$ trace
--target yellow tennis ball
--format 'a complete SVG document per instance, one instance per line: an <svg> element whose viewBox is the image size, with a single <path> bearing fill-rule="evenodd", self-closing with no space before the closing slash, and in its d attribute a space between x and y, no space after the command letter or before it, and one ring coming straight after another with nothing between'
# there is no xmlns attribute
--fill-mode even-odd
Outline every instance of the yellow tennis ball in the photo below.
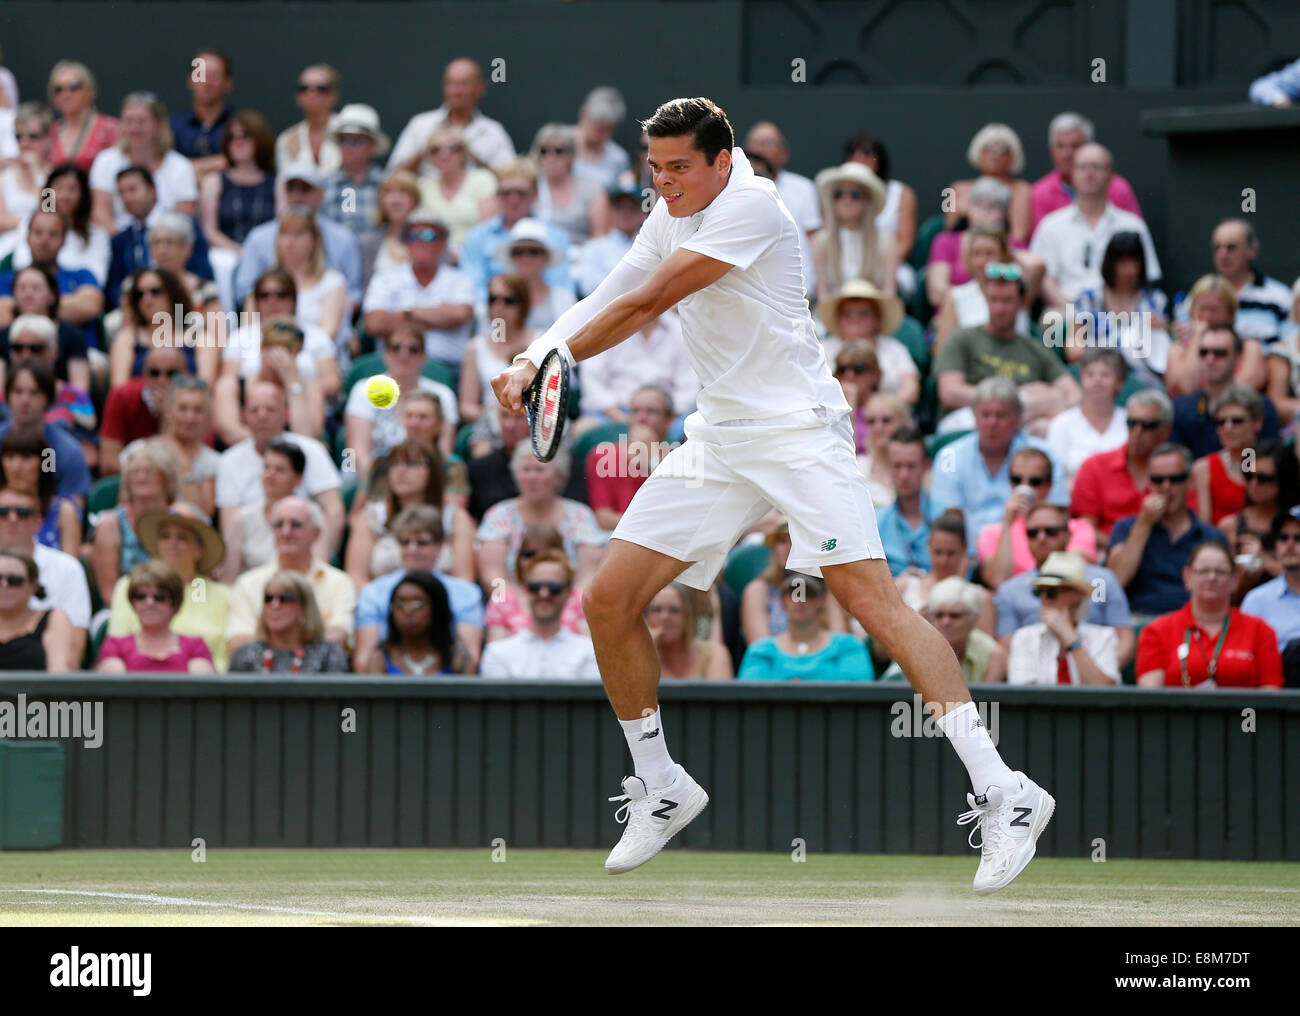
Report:
<svg viewBox="0 0 1300 1016"><path fill-rule="evenodd" d="M388 408L399 399L400 392L399 385L390 377L382 374L373 376L369 381L367 387L367 395L371 403L378 408Z"/></svg>

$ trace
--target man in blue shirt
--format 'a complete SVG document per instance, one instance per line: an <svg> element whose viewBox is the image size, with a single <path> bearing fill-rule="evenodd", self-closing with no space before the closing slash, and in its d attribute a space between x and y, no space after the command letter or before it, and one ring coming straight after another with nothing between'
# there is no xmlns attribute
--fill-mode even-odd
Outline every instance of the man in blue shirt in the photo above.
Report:
<svg viewBox="0 0 1300 1016"><path fill-rule="evenodd" d="M225 102L234 85L230 58L223 52L205 47L196 52L190 63L187 85L192 97L192 110L174 113L169 117L174 149L191 160L196 178L201 179L205 174L226 168L226 160L222 153L225 125L235 110Z"/></svg>
<svg viewBox="0 0 1300 1016"><path fill-rule="evenodd" d="M573 273L580 298L589 295L609 273L628 251L647 216L643 206L644 197L637 185L626 183L613 186L608 192L611 228L605 235L585 242L579 247Z"/></svg>
<svg viewBox="0 0 1300 1016"><path fill-rule="evenodd" d="M1243 340L1230 325L1210 325L1202 334L1198 343L1203 388L1173 400L1174 414L1172 441L1187 447L1195 458L1201 458L1222 448L1211 407L1215 401L1234 381L1234 377L1243 349ZM1269 398L1260 396L1263 404L1259 439L1278 438L1280 423L1276 410Z"/></svg>
<svg viewBox="0 0 1300 1016"><path fill-rule="evenodd" d="M356 612L356 641L352 665L357 673L364 673L388 634L387 625L391 597L407 571L421 570L432 572L446 589L455 624L455 639L466 648L469 658L468 673L476 673L482 647L484 618L482 593L478 585L436 570L435 565L443 550L445 534L440 512L428 504L416 504L403 509L393 520L391 528L400 546L402 567L365 585L358 596Z"/></svg>
<svg viewBox="0 0 1300 1016"><path fill-rule="evenodd" d="M62 298L58 310L59 319L81 328L89 346L100 348L98 322L104 304L103 293L95 276L86 269L68 270L58 266L57 257L66 236L66 222L58 212L38 210L29 219L27 238L33 264L44 267L54 274ZM14 316L16 307L12 294L15 272L0 273L0 326L8 325Z"/></svg>
<svg viewBox="0 0 1300 1016"><path fill-rule="evenodd" d="M1250 591L1241 604L1241 612L1258 617L1267 623L1277 634L1280 650L1285 650L1288 643L1300 639L1300 505L1277 513L1273 520L1267 545L1274 554L1283 570L1282 574Z"/></svg>
<svg viewBox="0 0 1300 1016"><path fill-rule="evenodd" d="M45 422L44 415L54 401L56 392L53 367L45 361L26 359L13 364L6 378L5 395L10 412L10 421L0 426L0 441L15 427L22 431L41 431L46 444L54 453L54 471L57 479L56 492L61 495L80 498L82 505L91 488L91 476L78 441L65 428Z"/></svg>
<svg viewBox="0 0 1300 1016"><path fill-rule="evenodd" d="M891 437L887 447L891 477L896 493L896 500L877 514L877 523L891 572L896 577L910 568L918 573L928 573L931 568L928 545L930 496L922 488L929 463L924 437L918 429L901 428Z"/></svg>
<svg viewBox="0 0 1300 1016"><path fill-rule="evenodd" d="M1042 450L1053 463L1053 484L1046 500L1055 504L1068 504L1069 496L1064 480L1065 473L1044 441L1026 435L1020 430L1023 410L1016 383L1007 378L997 376L983 379L976 387L972 404L976 423L976 431L946 445L934 459L928 516L932 520L949 508L959 508L964 512L969 547L975 547L983 527L1001 523L1005 505L1012 492L1009 474L1010 461L1021 448L1032 447Z"/></svg>
<svg viewBox="0 0 1300 1016"><path fill-rule="evenodd" d="M997 640L1009 651L1012 637L1016 630L1041 621L1041 602L1036 595L1032 583L1050 553L1066 551L1070 540L1068 509L1063 506L1041 503L1033 506L1026 518L1030 550L1036 566L999 584L995 596ZM1086 564L1086 576L1092 588L1089 611L1084 620L1090 623L1115 628L1117 633L1119 666L1124 668L1134 655L1136 639L1127 596L1116 575L1108 568Z"/></svg>
<svg viewBox="0 0 1300 1016"><path fill-rule="evenodd" d="M361 297L361 258L359 241L349 228L320 214L319 210L324 198L323 182L317 169L308 162L282 168L280 175L289 205L302 208L315 215L323 239L326 264L342 273L347 283L347 294L351 305L359 304ZM246 236L241 259L234 275L235 298L238 305L242 306L258 276L276 264L276 243L279 225L278 220L273 219L257 226Z"/></svg>
<svg viewBox="0 0 1300 1016"><path fill-rule="evenodd" d="M1151 492L1144 498L1138 515L1118 519L1112 531L1108 565L1125 587L1133 613L1145 619L1179 610L1190 598L1181 575L1194 548L1205 541L1228 542L1222 532L1198 519L1187 507L1187 495L1193 458L1188 448L1167 442L1156 448L1150 457L1148 480Z"/></svg>
<svg viewBox="0 0 1300 1016"><path fill-rule="evenodd" d="M510 231L519 220L532 216L532 207L537 198L536 172L526 159L513 159L499 168L497 196L503 211L492 218L480 223L469 230L462 243L458 268L470 276L483 304L487 302L489 280L495 275L512 270L496 257L496 251L507 239ZM546 223L550 248L564 254L558 264L543 272L543 279L549 284L567 288L571 286L569 239L566 231L550 223Z"/></svg>

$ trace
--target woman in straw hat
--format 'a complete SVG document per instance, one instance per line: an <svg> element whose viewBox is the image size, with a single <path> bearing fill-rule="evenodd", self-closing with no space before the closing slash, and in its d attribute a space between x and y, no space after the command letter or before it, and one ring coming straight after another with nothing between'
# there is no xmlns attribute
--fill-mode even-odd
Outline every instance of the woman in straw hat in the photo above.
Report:
<svg viewBox="0 0 1300 1016"><path fill-rule="evenodd" d="M862 163L852 162L819 172L816 182L827 227L818 233L812 243L817 277L818 299L828 299L849 279L862 279L873 283L891 296L896 290L896 258L892 237L877 231L874 220L886 203L886 188L876 175Z"/></svg>
<svg viewBox="0 0 1300 1016"><path fill-rule="evenodd" d="M151 557L169 565L178 575L184 593L171 622L171 630L179 635L198 636L207 644L215 669L223 673L227 668L229 656L225 636L229 592L227 586L206 577L226 555L224 543L206 515L190 504L178 501L167 510L145 513L138 522L141 544ZM108 636L130 635L141 630L141 621L129 596L129 577L119 579L112 592Z"/></svg>
<svg viewBox="0 0 1300 1016"><path fill-rule="evenodd" d="M1085 560L1079 555L1071 552L1053 552L1047 557L1032 584L1034 595L1041 600L1041 621L1021 628L1012 637L1009 656L1007 680L1009 684L1070 685L1114 685L1119 683L1118 636L1115 629L1084 621L1090 607L1093 588L1087 577Z"/></svg>
<svg viewBox="0 0 1300 1016"><path fill-rule="evenodd" d="M873 283L858 278L844 283L834 295L818 304L818 313L831 335L824 343L828 362L834 363L843 344L863 340L871 342L875 348L881 372L880 391L897 395L907 406L914 406L920 394L919 370L905 345L893 336L903 321L905 308L897 297L883 292Z"/></svg>

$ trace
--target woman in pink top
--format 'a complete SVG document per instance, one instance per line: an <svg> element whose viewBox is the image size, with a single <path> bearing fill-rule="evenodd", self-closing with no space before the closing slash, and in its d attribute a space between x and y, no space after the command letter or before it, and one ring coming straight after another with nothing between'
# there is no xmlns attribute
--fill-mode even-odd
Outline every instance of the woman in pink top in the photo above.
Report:
<svg viewBox="0 0 1300 1016"><path fill-rule="evenodd" d="M96 156L117 141L119 126L115 118L99 113L94 107L96 88L93 76L85 65L74 61L59 61L54 67L49 78L48 95L51 103L59 112L50 159L53 166L70 161L88 173Z"/></svg>
<svg viewBox="0 0 1300 1016"><path fill-rule="evenodd" d="M533 524L525 530L516 559L514 572L518 585L500 582L489 596L484 622L486 631L485 643L515 634L528 628L532 620L526 603L520 592L524 570L535 555L544 550L554 550L564 553L564 541L560 532L551 525ZM561 626L577 634L587 635L588 631L581 605L582 590L575 584L561 613Z"/></svg>
<svg viewBox="0 0 1300 1016"><path fill-rule="evenodd" d="M1096 536L1093 527L1084 519L1068 519L1068 509L1062 506L1057 510L1058 519L1053 520L1034 511L1045 503L1052 486L1053 465L1047 454L1038 448L1024 448L1012 458L1009 469L1012 492L1005 509L1003 524L985 526L978 539L977 550L982 575L989 588L995 589L1004 581L1036 565L1030 546L1032 535L1027 521L1033 513L1035 532L1044 527L1051 529L1068 524L1070 538L1066 549L1080 554L1091 563L1096 563Z"/></svg>
<svg viewBox="0 0 1300 1016"><path fill-rule="evenodd" d="M155 558L136 566L129 575L128 597L140 621L141 631L135 634L106 638L100 648L97 671L108 673L143 672L166 672L200 674L215 673L210 652L202 637L175 634L171 629L171 623L181 604L185 591L180 576L172 566Z"/></svg>

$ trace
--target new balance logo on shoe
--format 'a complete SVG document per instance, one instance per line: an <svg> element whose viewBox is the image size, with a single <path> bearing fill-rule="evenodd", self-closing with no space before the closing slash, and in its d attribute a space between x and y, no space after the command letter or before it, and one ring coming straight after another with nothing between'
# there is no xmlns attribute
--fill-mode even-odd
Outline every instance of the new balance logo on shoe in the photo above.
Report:
<svg viewBox="0 0 1300 1016"><path fill-rule="evenodd" d="M658 736L660 732L658 728L653 731L646 733L644 733L638 738L638 742L654 738Z"/></svg>
<svg viewBox="0 0 1300 1016"><path fill-rule="evenodd" d="M988 800L986 795L978 795L974 797L975 807L982 807L987 806Z"/></svg>
<svg viewBox="0 0 1300 1016"><path fill-rule="evenodd" d="M651 812L653 816L667 822L670 818L670 812L679 806L677 802L666 799L661 799L659 803L663 806L658 810Z"/></svg>
<svg viewBox="0 0 1300 1016"><path fill-rule="evenodd" d="M1024 820L1032 814L1032 808L1017 807L1013 810L1016 812L1016 817L1008 824L1011 826L1017 826L1028 828L1031 824Z"/></svg>

